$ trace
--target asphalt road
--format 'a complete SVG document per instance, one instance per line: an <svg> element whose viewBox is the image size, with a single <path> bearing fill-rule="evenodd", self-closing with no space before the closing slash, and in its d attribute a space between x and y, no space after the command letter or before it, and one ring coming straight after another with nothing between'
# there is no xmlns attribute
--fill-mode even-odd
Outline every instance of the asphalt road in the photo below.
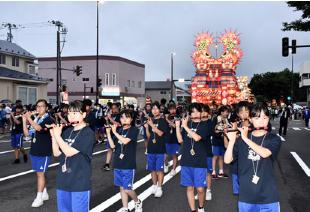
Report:
<svg viewBox="0 0 310 212"><path fill-rule="evenodd" d="M304 128L304 121L290 121L287 136L283 137L282 146L277 161L274 165L280 197L281 211L288 212L301 212L310 211L310 178L299 164L303 161L305 165L305 169L310 166L310 130ZM12 212L27 211L57 211L56 205L55 184L55 180L57 160L53 160L53 167L50 167L47 174L47 186L50 200L45 202L43 206L37 209L31 208L31 204L36 194L36 179L35 174L31 170L30 160L27 164L22 163L15 165L11 164L14 158L13 152L6 152L11 150L8 136L0 136L0 211ZM189 211L186 196L185 189L179 185L180 179L179 173L171 179L168 174L165 178L165 184L163 188L164 193L162 198L156 199L148 193L148 189L151 185L150 175L145 169L146 161L146 157L144 153L144 145L141 141L138 146L137 163L137 168L135 180L135 189L140 198L144 199L143 204L144 211L149 212L178 212ZM100 144L95 147L94 152L95 154L92 163L93 174L92 179L91 208L95 211L95 209L113 212L121 208L121 203L117 188L113 184L113 171L107 172L100 170L104 163L106 154L104 150L104 145ZM211 212L232 212L237 211L237 197L232 195L231 178L227 179L213 180L212 193L213 200L206 202L206 211ZM274 128L273 132L277 134L278 125L277 121L271 123ZM300 158L299 162L295 159L296 155ZM29 148L29 142L24 145Z"/></svg>

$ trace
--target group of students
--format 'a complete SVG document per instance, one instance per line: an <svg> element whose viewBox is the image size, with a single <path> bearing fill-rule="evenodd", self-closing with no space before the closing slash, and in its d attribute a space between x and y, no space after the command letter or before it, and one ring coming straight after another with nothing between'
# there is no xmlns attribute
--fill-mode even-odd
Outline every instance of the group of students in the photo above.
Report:
<svg viewBox="0 0 310 212"><path fill-rule="evenodd" d="M233 111L227 106L221 106L215 115L206 104L192 103L188 105L187 111L178 111L176 105L171 101L166 109L157 102L145 105L144 115L141 119L141 126L144 132L147 164L146 169L151 172L153 185L152 194L157 198L162 197L164 175L168 168L167 163L169 156L173 158L173 165L169 175L175 175L178 161L178 155L180 155L181 176L180 185L185 186L190 211L205 212L205 200L212 200L211 189L212 179L225 178L229 177L224 172L224 162L230 164L232 177L233 193L239 196L238 209L243 212L247 211L252 212L265 210L274 212L280 209L275 179L272 169L281 145L281 139L270 132L269 113L265 105L250 105L246 102L240 102ZM31 207L39 207L49 199L45 181L45 174L51 161L51 156L58 157L60 162L57 172L56 182L58 211L89 211L91 184L91 164L93 148L96 141L96 130L91 127L89 115L90 107L89 103L78 101L71 102L67 107L67 122L71 126L57 125L47 110L47 102L39 99L36 104L37 114L34 118L30 112L23 114L21 122L24 136L32 137L30 155L32 166L37 175L37 195ZM108 152L105 167L110 169L110 164L113 160L114 183L120 190L124 212L128 211L128 197L132 198L135 203L135 211L142 212L142 203L133 189L136 167L137 143L140 130L135 123L136 117L131 109L120 110L115 108L113 113L106 116L108 125L104 126L107 139ZM195 187L197 192L198 207L196 211L195 197ZM215 168L217 161L219 166L218 175Z"/></svg>

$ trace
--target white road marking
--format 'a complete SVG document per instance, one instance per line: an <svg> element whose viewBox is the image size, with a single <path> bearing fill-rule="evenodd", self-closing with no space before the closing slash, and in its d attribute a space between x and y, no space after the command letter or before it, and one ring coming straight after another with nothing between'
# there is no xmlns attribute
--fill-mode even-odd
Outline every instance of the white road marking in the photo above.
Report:
<svg viewBox="0 0 310 212"><path fill-rule="evenodd" d="M0 156L2 154L11 153L9 152L14 152L14 150L7 150L9 151L4 151L0 152ZM27 150L31 148L30 147L26 147L23 149Z"/></svg>
<svg viewBox="0 0 310 212"><path fill-rule="evenodd" d="M6 177L0 178L0 182L10 179L14 178L28 174L35 172L32 170L27 170L29 171L21 172L16 174L10 175ZM107 151L107 148L106 150L102 150L97 152L94 152L93 155L95 155L103 153ZM52 164L48 166L49 168L52 167L60 165L58 164L60 163L56 163ZM143 139L141 139L137 141L139 143L145 140Z"/></svg>
<svg viewBox="0 0 310 212"><path fill-rule="evenodd" d="M310 177L310 170L309 168L304 162L298 155L296 152L290 152L301 167L304 171L307 176Z"/></svg>
<svg viewBox="0 0 310 212"><path fill-rule="evenodd" d="M0 140L0 143L10 143L12 141L8 140Z"/></svg>
<svg viewBox="0 0 310 212"><path fill-rule="evenodd" d="M281 139L281 141L286 141L283 137L278 134L276 135L279 136Z"/></svg>
<svg viewBox="0 0 310 212"><path fill-rule="evenodd" d="M152 193L152 186L151 186L143 192L139 195L138 196L138 200L139 198L142 202L143 201L149 197ZM166 174L164 178L163 185L173 178L174 176L169 175L171 174ZM128 203L128 207L129 211L133 210L135 208L135 204L133 200L132 200ZM176 169L176 174L178 174L180 172L181 168L179 165ZM120 212L122 210L120 209L116 212Z"/></svg>
<svg viewBox="0 0 310 212"><path fill-rule="evenodd" d="M310 131L310 128L305 128L307 127L303 128L308 131Z"/></svg>
<svg viewBox="0 0 310 212"><path fill-rule="evenodd" d="M302 129L295 127L292 128L295 130L300 131Z"/></svg>
<svg viewBox="0 0 310 212"><path fill-rule="evenodd" d="M118 193L103 202L92 209L91 208L90 212L100 212L105 210L111 206L118 201L121 200L121 196L120 193ZM151 180L151 174L149 174L147 175L138 181L133 184L133 190L137 189L138 188L150 180ZM173 161L171 159L168 164L169 167L173 165ZM179 155L178 160L182 157L180 156ZM167 175L171 176L168 174L167 174Z"/></svg>

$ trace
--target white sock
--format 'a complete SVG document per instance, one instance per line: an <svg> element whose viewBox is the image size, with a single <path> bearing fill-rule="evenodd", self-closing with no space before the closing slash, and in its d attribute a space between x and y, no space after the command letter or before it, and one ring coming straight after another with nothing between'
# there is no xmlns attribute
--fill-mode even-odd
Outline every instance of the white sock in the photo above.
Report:
<svg viewBox="0 0 310 212"><path fill-rule="evenodd" d="M37 198L42 199L43 192L37 192Z"/></svg>
<svg viewBox="0 0 310 212"><path fill-rule="evenodd" d="M210 192L211 192L211 189L208 189L205 191Z"/></svg>
<svg viewBox="0 0 310 212"><path fill-rule="evenodd" d="M47 191L46 186L43 191L43 193L47 193Z"/></svg>
<svg viewBox="0 0 310 212"><path fill-rule="evenodd" d="M219 173L222 174L224 173L222 168L221 170L220 168Z"/></svg>
<svg viewBox="0 0 310 212"><path fill-rule="evenodd" d="M156 188L161 189L163 188L159 186Z"/></svg>

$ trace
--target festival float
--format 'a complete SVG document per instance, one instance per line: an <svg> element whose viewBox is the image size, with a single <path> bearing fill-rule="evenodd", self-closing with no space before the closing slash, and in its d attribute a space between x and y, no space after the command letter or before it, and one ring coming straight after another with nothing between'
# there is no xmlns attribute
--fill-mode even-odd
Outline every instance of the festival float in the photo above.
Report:
<svg viewBox="0 0 310 212"><path fill-rule="evenodd" d="M210 104L213 102L224 105L236 103L240 101L242 96L240 88L239 88L236 76L236 68L239 63L242 56L242 51L240 48L240 40L238 32L228 31L227 31L214 39L212 34L207 32L203 33L199 33L196 37L194 45L195 46L195 50L192 55L193 63L196 69L196 73L192 80L190 90L192 98L192 102L198 102L206 104ZM218 56L214 57L211 53L210 48L215 45L216 49L220 44L223 52Z"/></svg>

